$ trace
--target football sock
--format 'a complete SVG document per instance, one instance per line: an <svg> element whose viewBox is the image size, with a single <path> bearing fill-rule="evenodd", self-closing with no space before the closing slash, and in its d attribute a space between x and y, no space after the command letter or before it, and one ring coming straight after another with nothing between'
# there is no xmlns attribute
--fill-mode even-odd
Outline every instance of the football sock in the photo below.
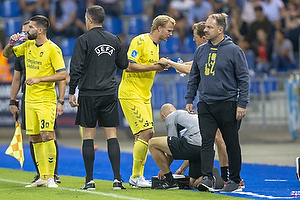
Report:
<svg viewBox="0 0 300 200"><path fill-rule="evenodd" d="M35 156L36 164L40 173L40 178L44 180L47 180L47 167L46 163L45 148L44 142L39 142L37 143L33 143L33 147Z"/></svg>
<svg viewBox="0 0 300 200"><path fill-rule="evenodd" d="M227 182L229 178L229 167L227 166L223 166L225 167L220 167L221 169L221 176L224 181Z"/></svg>
<svg viewBox="0 0 300 200"><path fill-rule="evenodd" d="M142 164L140 168L140 176L143 176L144 171L145 163L147 159L147 156L144 157L146 158L142 161L141 165Z"/></svg>
<svg viewBox="0 0 300 200"><path fill-rule="evenodd" d="M140 139L139 139L135 142L133 152L133 163L132 176L130 177L135 178L141 176L143 176L144 166L147 155L148 147L148 143Z"/></svg>
<svg viewBox="0 0 300 200"><path fill-rule="evenodd" d="M94 140L92 139L85 139L84 141L83 139L82 151L83 157L86 173L86 182L93 180L93 169L95 156L94 145Z"/></svg>
<svg viewBox="0 0 300 200"><path fill-rule="evenodd" d="M34 142L30 141L30 151L33 162L36 169L37 175L40 175L36 161L35 156L34 150L33 143Z"/></svg>
<svg viewBox="0 0 300 200"><path fill-rule="evenodd" d="M48 177L46 178L54 178L54 173L56 165L56 148L54 140L52 139L53 140L45 141L44 143L45 149L46 161L47 167L47 171Z"/></svg>
<svg viewBox="0 0 300 200"><path fill-rule="evenodd" d="M59 149L58 144L56 140L54 140L56 151L56 162L55 167L54 174L58 174L57 170L58 172L58 165L59 153Z"/></svg>
<svg viewBox="0 0 300 200"><path fill-rule="evenodd" d="M174 179L173 178L171 170L170 172L163 175L166 177L166 181L170 182L168 183L173 183Z"/></svg>
<svg viewBox="0 0 300 200"><path fill-rule="evenodd" d="M114 179L121 180L120 169L120 149L119 145L118 140L117 138L112 138L107 140L108 150L108 155L110 160L114 175Z"/></svg>

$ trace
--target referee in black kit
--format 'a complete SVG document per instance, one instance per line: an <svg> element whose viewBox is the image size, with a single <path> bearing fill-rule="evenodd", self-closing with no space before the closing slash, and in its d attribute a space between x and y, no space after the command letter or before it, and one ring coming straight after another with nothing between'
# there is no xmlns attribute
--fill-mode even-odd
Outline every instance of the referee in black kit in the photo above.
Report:
<svg viewBox="0 0 300 200"><path fill-rule="evenodd" d="M93 178L93 168L95 156L94 147L94 140L96 129L96 124L98 120L98 126L102 127L107 138L108 154L112 166L114 177L113 190L125 189L122 183L120 172L120 150L115 127L119 125L117 94L117 84L115 77L118 68L122 70L127 68L128 62L126 51L118 37L106 31L102 26L105 16L105 10L100 6L94 5L86 9L85 18L86 27L88 31L84 34L77 38L75 44L70 66L69 102L72 107L78 107L77 115L75 124L83 127L83 140L82 151L86 174L86 180L85 184L81 189L95 190L95 185ZM79 92L78 102L76 101L75 90L78 85Z"/></svg>

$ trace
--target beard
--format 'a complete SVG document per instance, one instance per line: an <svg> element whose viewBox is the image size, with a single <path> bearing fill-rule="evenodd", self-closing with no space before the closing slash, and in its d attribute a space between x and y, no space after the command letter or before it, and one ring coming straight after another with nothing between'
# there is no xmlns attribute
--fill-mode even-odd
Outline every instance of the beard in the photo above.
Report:
<svg viewBox="0 0 300 200"><path fill-rule="evenodd" d="M35 40L37 37L37 32L33 34L28 33L28 39L31 40Z"/></svg>

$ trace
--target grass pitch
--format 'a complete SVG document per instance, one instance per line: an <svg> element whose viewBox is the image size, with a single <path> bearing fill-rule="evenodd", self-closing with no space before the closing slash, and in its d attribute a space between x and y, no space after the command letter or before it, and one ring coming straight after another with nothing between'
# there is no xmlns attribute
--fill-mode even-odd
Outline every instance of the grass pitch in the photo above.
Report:
<svg viewBox="0 0 300 200"><path fill-rule="evenodd" d="M191 200L195 199L200 200L210 200L241 199L243 198L238 198L217 194L202 192L187 190L171 190L165 191L149 189L132 189L128 183L124 183L126 190L114 191L112 188L113 181L95 180L96 190L92 191L80 190L79 188L83 186L84 182L84 178L80 177L64 176L59 176L62 182L58 188L48 188L44 187L34 188L24 188L33 178L35 174L31 172L27 172L18 170L13 170L4 168L0 168L0 200L14 200L18 199L27 200L50 200L57 199L72 200L76 199L85 200L83 199L92 200L103 200L119 199L138 200L158 200L156 199L166 200L170 199Z"/></svg>

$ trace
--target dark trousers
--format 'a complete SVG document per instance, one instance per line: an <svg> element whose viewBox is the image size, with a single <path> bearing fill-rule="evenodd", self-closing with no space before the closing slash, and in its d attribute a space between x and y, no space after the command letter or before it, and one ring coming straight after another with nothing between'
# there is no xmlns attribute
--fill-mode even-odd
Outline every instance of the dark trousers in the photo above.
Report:
<svg viewBox="0 0 300 200"><path fill-rule="evenodd" d="M236 121L236 110L237 106L236 102L230 102L222 101L217 103L211 104L207 104L200 101L197 106L199 122L199 126L202 138L201 161L202 172L203 176L208 176L211 180L213 175L214 150L214 146L215 136L217 128L219 128L222 134L224 141L226 145L229 163L229 173L230 171L229 179L233 180L234 182L239 183L240 179L241 163L241 151L239 141L238 132L241 121Z"/></svg>

